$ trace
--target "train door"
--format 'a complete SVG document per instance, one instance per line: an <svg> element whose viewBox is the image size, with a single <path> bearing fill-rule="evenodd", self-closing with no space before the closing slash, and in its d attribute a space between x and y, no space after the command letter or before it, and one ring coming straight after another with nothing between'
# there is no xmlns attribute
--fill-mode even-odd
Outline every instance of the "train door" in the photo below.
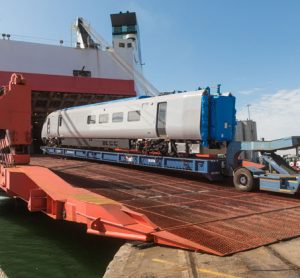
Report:
<svg viewBox="0 0 300 278"><path fill-rule="evenodd" d="M161 102L157 104L157 114L156 125L156 129L158 137L161 137L167 135L166 130L166 124L167 106L167 102Z"/></svg>
<svg viewBox="0 0 300 278"><path fill-rule="evenodd" d="M58 117L57 133L58 137L60 136L60 128L62 125L62 121L63 119L61 113Z"/></svg>
<svg viewBox="0 0 300 278"><path fill-rule="evenodd" d="M47 121L47 135L51 134L50 133L50 116Z"/></svg>

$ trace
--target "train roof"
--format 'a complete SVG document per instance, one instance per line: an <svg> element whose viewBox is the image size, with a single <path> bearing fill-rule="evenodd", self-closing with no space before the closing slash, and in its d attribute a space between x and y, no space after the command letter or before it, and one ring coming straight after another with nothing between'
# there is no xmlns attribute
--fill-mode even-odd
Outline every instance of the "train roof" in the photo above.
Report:
<svg viewBox="0 0 300 278"><path fill-rule="evenodd" d="M150 98L150 96L140 96L136 97L125 98L109 101L96 103L84 105L61 109L61 111L72 110L72 109L83 108L96 106L101 105L113 103L124 102L128 101L141 99Z"/></svg>
<svg viewBox="0 0 300 278"><path fill-rule="evenodd" d="M91 107L103 105L108 104L124 102L135 100L152 98L157 97L163 97L161 98L172 96L185 95L195 93L202 95L205 91L206 90L197 90L199 91L194 91L184 92L172 94L165 95L151 96L142 96L127 98L119 99L111 101L102 102L98 103L84 105L80 106L76 106L68 108L61 109L61 111L66 111L81 108Z"/></svg>

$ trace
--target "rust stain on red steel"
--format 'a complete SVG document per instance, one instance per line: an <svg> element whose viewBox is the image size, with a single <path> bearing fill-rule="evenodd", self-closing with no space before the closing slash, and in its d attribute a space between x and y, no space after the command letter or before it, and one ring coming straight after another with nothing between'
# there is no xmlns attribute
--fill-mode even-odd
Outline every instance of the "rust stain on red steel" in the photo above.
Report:
<svg viewBox="0 0 300 278"><path fill-rule="evenodd" d="M300 200L296 197L282 196L263 192L251 193L244 193L236 191L230 184L221 184L217 185L190 175L159 171L147 170L141 168L125 167L84 161L60 159L45 157L36 157L32 159L32 165L45 165L66 181L75 187L79 187L119 202L130 209L147 217L161 229L152 233L155 243L207 252L222 256L254 248L300 235Z"/></svg>

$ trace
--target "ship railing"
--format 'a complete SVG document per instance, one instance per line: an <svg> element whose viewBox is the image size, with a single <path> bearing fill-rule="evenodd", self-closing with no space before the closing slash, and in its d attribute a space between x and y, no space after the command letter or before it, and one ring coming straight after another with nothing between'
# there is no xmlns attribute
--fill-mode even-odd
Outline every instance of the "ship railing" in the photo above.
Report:
<svg viewBox="0 0 300 278"><path fill-rule="evenodd" d="M5 136L5 138L4 139L0 139L0 153L1 163L4 168L10 168L15 166L13 155L13 149L10 143L9 137Z"/></svg>

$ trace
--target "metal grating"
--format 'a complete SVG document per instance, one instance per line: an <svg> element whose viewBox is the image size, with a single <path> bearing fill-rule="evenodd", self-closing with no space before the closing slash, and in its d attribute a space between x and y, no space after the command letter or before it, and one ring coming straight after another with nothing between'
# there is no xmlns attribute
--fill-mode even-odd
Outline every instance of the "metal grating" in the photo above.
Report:
<svg viewBox="0 0 300 278"><path fill-rule="evenodd" d="M34 157L31 163L35 165L45 165L75 187L84 187L96 193L120 202L129 208L145 215L154 223L160 227L162 231L166 231L170 238L166 238L162 243L167 244L172 236L195 243L191 249L205 250L218 255L226 255L268 244L285 239L300 236L300 198L262 192L252 193L246 193L238 192L230 186L230 182L219 184L214 184L192 175L168 171L152 170L127 166L117 166L110 164L102 164L84 161L59 159L47 157Z"/></svg>

